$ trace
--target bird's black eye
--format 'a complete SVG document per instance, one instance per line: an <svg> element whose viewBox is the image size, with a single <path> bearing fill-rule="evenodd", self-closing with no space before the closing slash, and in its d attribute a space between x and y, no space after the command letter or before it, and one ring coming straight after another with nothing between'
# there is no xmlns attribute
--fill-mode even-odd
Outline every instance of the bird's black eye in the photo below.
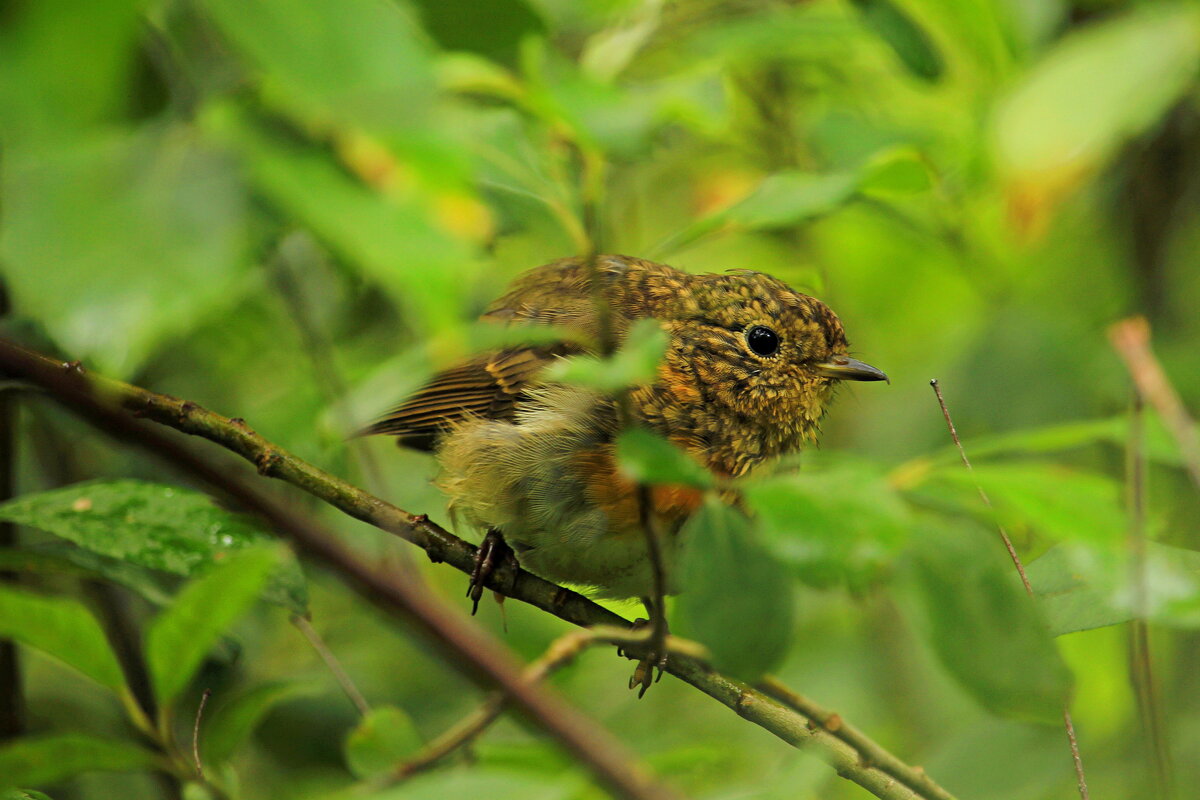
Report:
<svg viewBox="0 0 1200 800"><path fill-rule="evenodd" d="M771 356L778 350L780 342L779 337L773 330L764 326L754 326L747 331L746 336L747 344L753 352L760 356Z"/></svg>

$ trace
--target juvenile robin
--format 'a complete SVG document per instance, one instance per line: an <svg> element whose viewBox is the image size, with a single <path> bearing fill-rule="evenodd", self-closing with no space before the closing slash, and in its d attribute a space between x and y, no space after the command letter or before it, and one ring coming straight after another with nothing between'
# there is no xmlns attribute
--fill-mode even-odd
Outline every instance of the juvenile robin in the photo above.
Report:
<svg viewBox="0 0 1200 800"><path fill-rule="evenodd" d="M620 427L616 399L576 386L545 382L539 374L558 358L590 349L578 342L620 341L638 319L654 318L668 335L668 345L654 382L630 389L626 405L634 420L669 439L718 476L736 477L815 440L821 419L839 380L885 381L884 372L849 356L842 324L826 305L765 274L745 270L697 275L637 258L609 255L557 261L526 272L485 313L483 319L512 324L551 325L574 333L559 344L515 347L486 354L441 373L367 432L397 435L400 445L435 452L442 470L438 481L456 518L489 532L480 556L488 561L503 541L514 550L520 566L550 581L587 587L600 598L650 597L652 575L636 485L618 471L614 443ZM702 499L698 491L678 486L656 486L649 490L653 516L663 541L663 566L669 579L678 530ZM478 603L488 566L479 566L469 593ZM607 321L597 312L607 305Z"/></svg>

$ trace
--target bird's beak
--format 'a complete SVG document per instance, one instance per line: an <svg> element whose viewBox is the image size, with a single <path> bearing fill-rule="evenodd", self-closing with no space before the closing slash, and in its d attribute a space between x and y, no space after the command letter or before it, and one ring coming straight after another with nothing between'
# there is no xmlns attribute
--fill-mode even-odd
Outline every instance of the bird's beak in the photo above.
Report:
<svg viewBox="0 0 1200 800"><path fill-rule="evenodd" d="M845 355L835 355L827 361L817 365L817 371L827 377L842 380L869 381L890 381L885 373L875 367Z"/></svg>

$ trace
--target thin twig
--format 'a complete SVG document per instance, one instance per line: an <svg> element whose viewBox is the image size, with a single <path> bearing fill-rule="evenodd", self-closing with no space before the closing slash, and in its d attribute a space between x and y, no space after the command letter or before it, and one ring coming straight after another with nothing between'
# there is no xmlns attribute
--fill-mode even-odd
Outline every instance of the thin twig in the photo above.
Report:
<svg viewBox="0 0 1200 800"><path fill-rule="evenodd" d="M194 722L192 742L192 752L193 760L196 772L201 781L206 781L205 775L200 754L199 744L200 736L200 728L204 710L212 692L211 688L205 688L201 696L197 709Z"/></svg>
<svg viewBox="0 0 1200 800"><path fill-rule="evenodd" d="M979 495L987 508L993 508L990 500L982 486L975 477L974 471L959 437L941 391L938 379L931 379L930 384L935 394L953 441L968 472L972 477ZM1064 703L1062 715L1077 781L1077 788L1082 800L1089 800L1089 793L1084 770L1073 723L1068 704ZM997 522L997 529L1027 593L1032 598L1034 594L1022 562L1011 540L1003 526Z"/></svg>
<svg viewBox="0 0 1200 800"><path fill-rule="evenodd" d="M123 443L132 443L156 455L259 515L307 556L331 569L354 591L379 608L410 623L445 655L449 663L481 685L501 687L528 719L556 739L616 796L641 800L676 797L675 793L656 781L616 740L553 694L523 682L518 664L505 647L433 596L391 574L376 571L343 546L336 537L250 485L113 407L111 402L100 402L92 392L104 392L103 382L88 383L73 365L58 365L0 339L0 370L32 381L73 412ZM260 460L260 471L269 472L271 464L285 456L274 448Z"/></svg>
<svg viewBox="0 0 1200 800"><path fill-rule="evenodd" d="M1127 498L1129 517L1128 542L1130 550L1130 575L1133 598L1133 616L1129 630L1129 661L1130 677L1142 726L1149 745L1151 767L1157 791L1156 796L1164 799L1172 796L1171 765L1154 674L1147 619L1145 500L1144 415L1142 396L1135 390L1133 394L1130 413L1129 436L1126 454Z"/></svg>
<svg viewBox="0 0 1200 800"><path fill-rule="evenodd" d="M921 767L909 766L882 748L839 714L824 708L805 696L789 688L776 677L768 675L759 681L758 686L764 693L784 703L820 725L831 734L855 749L863 761L888 774L922 796L934 800L952 800L952 796L930 778Z"/></svg>
<svg viewBox="0 0 1200 800"><path fill-rule="evenodd" d="M205 438L237 454L258 467L261 474L288 482L354 517L421 547L433 561L445 562L466 575L473 569L475 547L430 522L426 516L410 514L293 456L252 431L243 421L225 418L192 403L92 374L90 383L96 393L135 413L180 431ZM858 752L807 717L741 682L718 673L698 658L677 655L668 662L666 670L792 746L810 748L842 777L857 784L883 800L930 800L898 782L895 778L863 762ZM485 585L584 628L599 625L629 627L629 621L577 593L521 570L515 573L503 563L491 575ZM45 368L61 374L61 363L0 340L0 371L44 385L48 382ZM383 608L389 597L370 592L373 576L335 568L346 584ZM106 416L101 424L117 422Z"/></svg>
<svg viewBox="0 0 1200 800"><path fill-rule="evenodd" d="M370 706L340 662L311 624L307 618L299 615L292 615L291 621L322 660L340 686L344 693L355 707L361 716L366 717L370 712Z"/></svg>
<svg viewBox="0 0 1200 800"><path fill-rule="evenodd" d="M1110 327L1108 333L1111 344L1124 361L1139 393L1158 413L1177 442L1186 467L1196 485L1200 488L1200 431L1190 416L1150 346L1150 329L1145 317L1137 316L1119 322Z"/></svg>

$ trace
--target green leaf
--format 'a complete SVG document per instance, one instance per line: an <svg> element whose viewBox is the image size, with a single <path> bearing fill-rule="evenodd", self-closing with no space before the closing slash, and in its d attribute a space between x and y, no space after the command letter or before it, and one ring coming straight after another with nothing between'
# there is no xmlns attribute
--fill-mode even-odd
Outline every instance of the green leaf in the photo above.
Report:
<svg viewBox="0 0 1200 800"><path fill-rule="evenodd" d="M187 332L205 315L233 297L248 254L247 207L243 189L229 158L201 145L189 129L157 127L140 132L98 135L73 141L71 146L50 151L32 147L6 149L2 199L5 210L0 236L0 256L16 308L43 323L60 348L110 374L130 376L165 339Z"/></svg>
<svg viewBox="0 0 1200 800"><path fill-rule="evenodd" d="M36 790L22 789L10 789L6 790L0 790L0 800L53 800L49 796L42 792Z"/></svg>
<svg viewBox="0 0 1200 800"><path fill-rule="evenodd" d="M1131 566L1126 559L1114 560L1105 552L1082 546L1065 544L1053 547L1027 567L1027 574L1053 633L1059 635L1124 623L1134 618L1133 599L1135 594L1131 586ZM1144 568L1144 611L1147 618L1159 624L1188 628L1200 627L1200 552L1149 542Z"/></svg>
<svg viewBox="0 0 1200 800"><path fill-rule="evenodd" d="M401 709L389 705L372 709L345 741L345 757L351 772L360 779L366 779L383 773L414 754L422 747L423 743L410 717Z"/></svg>
<svg viewBox="0 0 1200 800"><path fill-rule="evenodd" d="M1061 721L1061 712L1071 690L1072 677L1058 653L1046 623L1035 603L1024 591L1011 564L1006 563L1001 544L974 528L956 531L927 530L916 553L916 566L934 649L949 672L983 706L997 715L1053 724Z"/></svg>
<svg viewBox="0 0 1200 800"><path fill-rule="evenodd" d="M930 37L910 18L906 11L891 0L852 0L853 5L862 13L865 25L882 38L896 54L900 60L914 75L930 82L936 81L943 75L944 65L941 56Z"/></svg>
<svg viewBox="0 0 1200 800"><path fill-rule="evenodd" d="M668 338L659 321L652 319L641 319L629 330L618 350L608 359L586 355L563 358L550 365L543 373L544 380L574 384L607 393L615 393L629 387L653 382L667 345Z"/></svg>
<svg viewBox="0 0 1200 800"><path fill-rule="evenodd" d="M928 164L917 151L909 147L897 147L882 151L871 158L863 168L859 191L865 194L885 197L909 195L926 191L931 188L933 182Z"/></svg>
<svg viewBox="0 0 1200 800"><path fill-rule="evenodd" d="M205 762L215 764L225 762L232 756L239 745L246 740L270 710L276 705L294 697L315 691L313 686L307 684L281 681L259 685L218 705L206 719L201 735L201 742Z"/></svg>
<svg viewBox="0 0 1200 800"><path fill-rule="evenodd" d="M677 631L686 638L697 640L710 649L714 666L751 681L780 664L789 647L794 625L793 588L788 572L755 540L749 519L737 510L712 498L688 520L682 533L683 549L679 567L682 589L677 605Z"/></svg>
<svg viewBox="0 0 1200 800"><path fill-rule="evenodd" d="M907 507L879 467L868 463L844 462L822 471L804 471L774 476L746 483L742 489L748 505L757 515L764 543L781 562L796 570L801 578L821 587L843 581L859 585L878 577L907 539L913 523Z"/></svg>
<svg viewBox="0 0 1200 800"><path fill-rule="evenodd" d="M101 685L118 692L125 691L124 677L103 630L92 614L81 603L68 598L44 596L9 586L0 584L0 637L13 639L39 650L72 667Z"/></svg>
<svg viewBox="0 0 1200 800"><path fill-rule="evenodd" d="M14 549L0 549L0 571L36 574L55 574L94 578L103 578L132 590L155 605L161 606L169 602L171 595L161 578L149 570L121 560L106 557L63 541L51 541Z"/></svg>
<svg viewBox="0 0 1200 800"><path fill-rule="evenodd" d="M155 754L135 744L112 738L100 738L84 734L69 733L20 738L0 746L0 775L7 784L53 784L85 772L98 771L116 772L153 769L161 762Z"/></svg>
<svg viewBox="0 0 1200 800"><path fill-rule="evenodd" d="M937 497L964 511L989 516L978 496L975 481L985 490L994 507L996 518L1005 525L1027 525L1056 540L1082 540L1110 544L1119 540L1125 530L1125 516L1121 508L1119 486L1111 479L1102 475L1075 470L1059 465L1032 462L977 464L971 473L960 465L948 465L938 471L923 489L926 497Z"/></svg>
<svg viewBox="0 0 1200 800"><path fill-rule="evenodd" d="M545 23L531 6L522 0L414 0L426 28L432 37L445 49L474 52L510 65L515 63L521 40L528 36L544 34ZM486 20L486 24L479 24L481 20Z"/></svg>
<svg viewBox="0 0 1200 800"><path fill-rule="evenodd" d="M231 513L216 506L207 495L184 488L132 480L86 482L47 492L25 495L0 506L0 518L52 533L98 555L133 565L187 577L237 551L272 540L252 518ZM300 614L307 613L307 587L295 558L288 558L272 576L263 598ZM113 569L113 579L123 583L133 579L128 570ZM107 567L106 563L98 560L89 566L103 572Z"/></svg>
<svg viewBox="0 0 1200 800"><path fill-rule="evenodd" d="M271 205L305 226L336 254L380 284L410 316L412 325L426 339L455 331L473 279L474 250L464 239L453 234L447 222L451 215L438 214L439 200L459 202L461 195L432 197L424 193L409 193L402 197L383 195L351 177L323 148L303 145L274 134L235 106L212 106L202 123L208 132L243 157L251 181Z"/></svg>
<svg viewBox="0 0 1200 800"><path fill-rule="evenodd" d="M1193 79L1200 54L1200 21L1194 8L1184 4L1166 4L1139 9L1087 27L1063 39L1000 104L994 118L993 135L997 160L1004 175L1023 190L1041 196L1062 193L1099 166L1121 143L1147 129L1179 98Z"/></svg>
<svg viewBox="0 0 1200 800"><path fill-rule="evenodd" d="M379 134L421 125L433 100L434 86L430 55L418 28L402 4L375 0L203 0L204 7L231 42L268 76L267 87L306 121L362 128Z"/></svg>
<svg viewBox="0 0 1200 800"><path fill-rule="evenodd" d="M251 607L271 571L279 562L282 553L278 546L249 549L230 555L220 564L184 587L172 604L153 621L146 633L146 657L156 697L163 706L168 706L191 679L204 657L228 628Z"/></svg>
<svg viewBox="0 0 1200 800"><path fill-rule="evenodd" d="M773 230L790 227L829 213L848 203L856 194L861 177L855 172L820 174L796 171L784 171L767 176L747 196L730 206L699 219L654 248L656 255L677 251L712 233L761 230Z"/></svg>
<svg viewBox="0 0 1200 800"><path fill-rule="evenodd" d="M621 432L617 441L617 457L621 471L628 478L638 483L683 485L701 489L709 488L713 483L712 473L687 453L656 433L645 428L635 427Z"/></svg>

